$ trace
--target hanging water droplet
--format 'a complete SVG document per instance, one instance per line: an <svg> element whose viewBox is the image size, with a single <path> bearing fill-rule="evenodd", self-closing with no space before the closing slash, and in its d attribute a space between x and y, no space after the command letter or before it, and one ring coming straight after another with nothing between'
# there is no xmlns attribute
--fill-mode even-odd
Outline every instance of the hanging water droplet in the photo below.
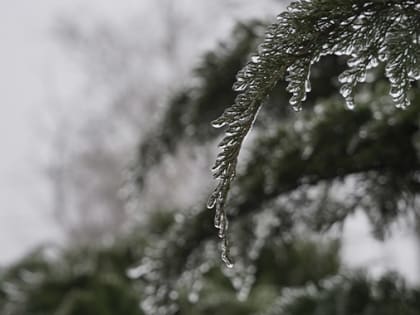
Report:
<svg viewBox="0 0 420 315"><path fill-rule="evenodd" d="M251 56L251 62L257 64L259 63L261 59L260 56L256 55L252 55L254 56Z"/></svg>
<svg viewBox="0 0 420 315"><path fill-rule="evenodd" d="M221 257L222 261L223 261L227 268L233 268L234 264L230 258L229 257L227 251L227 249L223 249L222 247L222 252Z"/></svg>
<svg viewBox="0 0 420 315"><path fill-rule="evenodd" d="M345 84L341 86L340 91L341 95L345 98L347 98L351 95L352 91L352 89L350 85L346 84Z"/></svg>
<svg viewBox="0 0 420 315"><path fill-rule="evenodd" d="M223 213L221 213L219 223L217 228L219 229L218 235L221 239L225 238L226 225L227 221L226 220L226 215Z"/></svg>
<svg viewBox="0 0 420 315"><path fill-rule="evenodd" d="M379 61L378 58L372 57L368 65L367 66L368 69L375 68L379 65Z"/></svg>
<svg viewBox="0 0 420 315"><path fill-rule="evenodd" d="M354 110L355 106L354 101L352 97L349 97L345 99L346 107L350 110Z"/></svg>
<svg viewBox="0 0 420 315"><path fill-rule="evenodd" d="M219 229L218 236L221 240L222 239L225 237L225 221L223 220L221 220L221 223Z"/></svg>
<svg viewBox="0 0 420 315"><path fill-rule="evenodd" d="M296 94L292 94L294 95L290 98L289 103L292 107L299 107L300 103L300 102Z"/></svg>
<svg viewBox="0 0 420 315"><path fill-rule="evenodd" d="M208 209L213 209L216 204L217 200L217 194L213 193L212 193L208 200L206 205Z"/></svg>
<svg viewBox="0 0 420 315"><path fill-rule="evenodd" d="M307 93L311 91L311 84L309 79L305 81L305 92Z"/></svg>
<svg viewBox="0 0 420 315"><path fill-rule="evenodd" d="M366 80L367 75L366 71L361 71L359 74L359 76L357 80L359 82L365 82Z"/></svg>
<svg viewBox="0 0 420 315"><path fill-rule="evenodd" d="M302 107L299 103L299 105L292 105L292 107L293 111L298 112L302 111Z"/></svg>
<svg viewBox="0 0 420 315"><path fill-rule="evenodd" d="M352 68L357 66L363 62L363 59L360 57L352 57L354 58L350 58L347 62L348 66Z"/></svg>
<svg viewBox="0 0 420 315"><path fill-rule="evenodd" d="M389 93L391 97L395 99L401 97L403 95L404 91L405 90L398 86L393 86L395 85L391 86L390 91Z"/></svg>
<svg viewBox="0 0 420 315"><path fill-rule="evenodd" d="M408 75L411 79L416 80L420 80L420 69L411 69L413 70L409 71Z"/></svg>
<svg viewBox="0 0 420 315"><path fill-rule="evenodd" d="M352 81L351 79L351 75L346 71L342 73L338 76L338 81L341 83L348 83Z"/></svg>

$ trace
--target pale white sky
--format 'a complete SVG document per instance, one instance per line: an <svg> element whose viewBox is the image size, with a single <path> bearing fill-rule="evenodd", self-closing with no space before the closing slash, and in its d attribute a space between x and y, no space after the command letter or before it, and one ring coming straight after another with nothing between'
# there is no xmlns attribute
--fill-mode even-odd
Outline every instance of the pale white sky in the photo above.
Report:
<svg viewBox="0 0 420 315"><path fill-rule="evenodd" d="M43 115L45 108L55 101L60 102L72 97L83 84L83 77L79 71L59 49L54 41L51 31L57 16L61 14L79 16L84 18L95 17L106 17L117 23L122 23L135 12L143 9L145 1L126 0L122 1L107 0L0 0L0 142L1 146L0 157L0 266L18 258L31 247L45 241L60 241L62 237L60 231L51 218L48 189L42 169L47 147L48 136L43 129ZM379 243L369 238L368 227L364 218L359 216L353 220L353 224L347 225L343 255L350 266L370 265L373 272L380 272L386 269L397 268L413 280L412 274L418 274L418 247L410 236L403 233L397 234L394 239L386 243Z"/></svg>
<svg viewBox="0 0 420 315"><path fill-rule="evenodd" d="M62 241L62 235L52 219L48 184L43 173L48 152L49 130L47 112L52 107L67 103L83 89L83 74L72 61L71 53L64 54L54 38L52 30L59 16L71 16L84 21L105 19L122 26L137 13L147 9L153 1L125 0L121 1L105 0L0 0L0 100L1 104L0 127L0 265L10 262L18 258L30 248L45 241ZM254 15L267 10L267 0L265 5L248 4L247 11ZM201 2L203 9L198 13L207 15L218 2ZM177 1L185 7L198 6L196 1ZM223 29L219 22L234 24L234 18L227 21L219 18L216 29ZM214 42L215 33L210 35L214 38L206 43ZM241 16L238 9L237 16Z"/></svg>
<svg viewBox="0 0 420 315"><path fill-rule="evenodd" d="M0 164L0 264L6 263L22 255L28 248L45 240L60 240L60 232L51 219L48 192L42 172L46 146L45 139L46 135L43 129L42 115L52 96L55 101L70 96L79 86L77 70L69 62L67 56L61 56L53 39L51 30L58 15L69 14L100 16L105 16L119 22L130 16L132 11L141 7L141 1L81 0L0 0L0 110L0 141L1 145Z"/></svg>

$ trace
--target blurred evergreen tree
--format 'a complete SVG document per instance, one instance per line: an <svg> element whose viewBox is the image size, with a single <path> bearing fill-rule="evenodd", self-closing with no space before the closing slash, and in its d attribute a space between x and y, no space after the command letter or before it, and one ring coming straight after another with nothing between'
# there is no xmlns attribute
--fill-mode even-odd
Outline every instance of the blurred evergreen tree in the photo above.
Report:
<svg viewBox="0 0 420 315"><path fill-rule="evenodd" d="M232 257L236 260L235 271L226 273L239 291L258 269L252 267L262 248L305 231L322 232L334 226L341 226L347 217L358 210L363 210L370 219L375 237L384 238L394 222L401 220L415 228L413 221L418 220L419 123L418 88L411 90L412 106L405 111L394 108L395 97L389 95L382 65L366 74L366 81L355 88L356 108L350 111L342 105L338 76L348 66L349 58L338 54L325 57L311 67L311 84L314 92L308 95L307 105L299 115L291 114L289 108L277 106L288 101L286 82L279 80L266 101L254 126L254 137L247 142L249 146L232 189L229 213L232 220L230 236L233 240ZM211 141L216 135L211 130L203 137L217 110L224 111L219 102L202 102L200 97L207 94L207 82L217 82L217 71L229 72L232 79L237 69L228 70L222 60L228 60L227 55L239 53L238 47L248 47L241 42L255 40L253 36L238 36L216 55L224 67L208 65L213 76L198 76L199 85L184 93L183 98L191 93L194 97L170 103L166 115L152 137L152 145L148 142L141 144L139 157L140 183L151 163L158 163L162 152L174 151L181 141ZM172 228L162 242L151 251L150 260L142 263L158 274L151 277L144 275L143 279L153 286L153 292L170 292L183 278L194 270L198 279L204 266L215 263L204 253L214 249L212 227L209 223L207 210L203 207L187 215ZM388 13L417 15L417 9L412 2L397 1L388 7ZM229 131L221 144L224 153L229 154L225 147L234 133ZM157 305L168 297L163 293L162 297L152 298L149 305ZM219 221L222 215L218 213L215 224L225 237ZM158 266L157 262L171 260L171 266ZM182 113L200 113L198 120ZM401 12L396 8L400 2L407 11ZM232 156L237 156L238 150L232 150ZM355 5L363 6L360 1L353 1ZM252 49L246 54L252 57ZM242 71L237 80L241 80ZM331 2L330 6L339 5ZM173 115L176 110L180 115ZM227 98L225 104L232 100Z"/></svg>
<svg viewBox="0 0 420 315"><path fill-rule="evenodd" d="M138 306L138 294L135 289L134 285L126 275L126 268L138 258L127 240L119 242L116 246L108 248L93 248L79 247L64 251L51 247L44 247L36 250L21 261L3 272L0 276L0 313L11 315L29 314L38 315L48 314L67 315L87 315L128 314L138 315L143 314Z"/></svg>

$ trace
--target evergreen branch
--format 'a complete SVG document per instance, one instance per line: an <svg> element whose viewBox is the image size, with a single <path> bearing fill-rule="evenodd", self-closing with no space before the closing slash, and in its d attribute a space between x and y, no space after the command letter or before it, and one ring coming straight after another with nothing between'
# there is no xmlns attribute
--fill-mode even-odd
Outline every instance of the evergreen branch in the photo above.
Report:
<svg viewBox="0 0 420 315"><path fill-rule="evenodd" d="M278 80L284 78L289 82L287 89L292 95L289 102L295 110L300 110L302 102L306 100L306 93L310 91L310 68L324 55L346 55L351 57L348 62L349 69L340 76L340 81L343 85L340 90L349 108L354 108L353 91L358 82L365 82L367 70L378 66L379 62L385 63L387 76L391 84L390 94L397 106L405 109L410 103L408 92L412 81L420 79L419 42L418 33L420 14L420 6L417 1L409 0L384 1L380 0L365 1L359 0L342 1L334 0L301 0L292 3L285 12L278 16L278 21L269 27L264 41L260 46L257 55L253 55L248 63L238 74L233 89L240 92L233 105L226 109L222 116L213 122L214 127L228 126L224 138L220 144L221 150L213 168L213 175L219 182L209 199L208 208L215 208L215 225L222 240L222 259L230 266L226 233L228 227L225 206L230 186L235 176L237 160L243 141L250 130L262 103Z"/></svg>

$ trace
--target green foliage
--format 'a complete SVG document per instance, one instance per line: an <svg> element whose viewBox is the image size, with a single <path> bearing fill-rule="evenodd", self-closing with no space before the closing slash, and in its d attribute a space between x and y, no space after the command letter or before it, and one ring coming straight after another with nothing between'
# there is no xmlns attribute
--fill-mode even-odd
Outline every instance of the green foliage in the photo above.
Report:
<svg viewBox="0 0 420 315"><path fill-rule="evenodd" d="M235 290L219 274L219 268L215 267L205 276L203 288L201 289L199 302L187 305L181 303L180 314L214 314L222 310L228 314L255 314L265 309L276 300L284 288L292 286L304 286L310 283L316 284L321 283L322 279L338 272L339 260L337 256L338 244L334 242L317 244L313 242L295 240L281 246L267 247L258 260L258 272L250 292L245 296L241 296L241 290Z"/></svg>
<svg viewBox="0 0 420 315"><path fill-rule="evenodd" d="M13 266L4 270L0 276L0 314L11 315L31 314L35 315L48 314L73 315L144 314L139 307L139 300L143 305L151 296L155 298L163 291L151 292L147 278L143 278L139 281L125 275L133 271L129 268L139 257L139 253L135 253L138 248L138 236L132 235L105 248L82 248L78 247L64 251L49 247L38 249ZM217 263L205 270L201 280L203 284L201 289L191 288L185 278L171 292L171 298L177 302L176 310L178 314L212 314L222 308L230 314L251 314L267 307L279 294L284 286L303 286L309 281L317 283L323 278L338 273L340 261L338 257L339 243L334 241L318 243L312 241L294 240L287 243L266 247L258 260L258 264L262 267L256 276L254 288L247 299L238 299L237 292L223 275ZM153 310L153 314L167 314L171 311L170 300ZM175 260L160 261L168 268ZM155 271L148 270L147 275L150 279ZM171 281L167 278L158 278L162 283ZM199 304L195 299L196 294L201 296ZM279 272L272 275L273 270ZM145 235L150 231L144 231Z"/></svg>
<svg viewBox="0 0 420 315"><path fill-rule="evenodd" d="M42 315L46 314L69 315L89 315L94 314L101 315L122 314L139 315L143 314L138 305L138 294L134 285L126 275L126 269L139 258L129 241L120 241L119 245L102 249L84 248L77 248L69 250L63 252L55 248L41 248L26 257L22 261L3 272L0 276L0 314L11 315Z"/></svg>
<svg viewBox="0 0 420 315"><path fill-rule="evenodd" d="M350 314L383 315L390 314L411 315L417 314L420 298L420 291L408 288L402 279L393 273L378 280L373 280L360 273L338 275L340 264L338 256L339 242L333 241L324 242L295 239L266 246L256 261L258 270L249 292L244 296L227 281L217 263L204 269L203 277L190 288L185 278L171 291L170 300L151 310L146 310L146 314L169 314L173 312L180 315L203 315L223 312L230 315L275 314L305 315L318 314ZM138 238L133 235L126 239L121 239L109 247L102 249L76 248L64 251L57 251L50 248L39 250L28 256L21 262L4 271L0 276L0 313L7 315L37 314L91 315L144 314L138 306L139 299L142 304L152 296L162 294L161 290L151 292L149 283L143 279L139 281L125 276L125 269L132 265L138 254L132 254L138 246L133 241ZM161 261L167 268L174 261L175 257L171 260ZM161 282L170 282L170 279L159 278Z"/></svg>
<svg viewBox="0 0 420 315"><path fill-rule="evenodd" d="M276 127L269 133L260 137L253 145L251 156L243 174L238 180L239 189L233 198L232 207L240 209L241 213L254 210L260 207L264 208L266 203L292 191L299 192L295 200L288 199L295 209L295 215L304 221L310 220L313 227L318 230L325 230L336 222L340 223L358 207L364 210L372 222L377 236L382 237L387 226L400 216L409 214L418 215L415 195L419 193L420 184L418 179L419 165L419 120L418 93L415 99L416 104L405 111L401 111L394 108L387 97L383 97L384 85L378 82L375 92L368 94L367 99L351 112L341 107L337 100L326 102L302 113L295 118ZM349 187L342 199L333 192L340 187ZM315 198L310 198L308 192L313 187L322 188ZM234 201L244 195L256 196L244 202ZM309 216L308 209L313 209ZM317 204L316 199L323 201Z"/></svg>
<svg viewBox="0 0 420 315"><path fill-rule="evenodd" d="M346 68L346 57L333 55L323 58L311 68L313 92L308 95L308 106L298 115L289 113L288 108L277 106L287 100L286 82L280 80L273 89L265 107L260 112L260 120L255 123L256 133L248 149L248 155L242 166L233 190L233 197L230 204L230 215L233 219L230 236L233 241L232 254L236 265L232 272L225 272L240 296L248 286L258 288L252 279L262 270L278 270L266 263L274 258L267 255L265 248L292 238L304 231L323 231L340 224L357 209L363 210L372 221L375 235L380 238L385 238L388 226L397 220L419 216L417 206L419 159L419 123L418 88L413 91L413 106L404 111L397 110L388 94L385 78L378 70L369 73L369 84L360 84L356 99L359 106L350 111L341 105L337 78ZM158 244L152 244L148 252L152 253L139 266L148 266L154 273L141 277L153 288L153 292L167 292L159 298L149 300L151 307L167 303L171 290L178 287L187 279L202 279L208 269L218 265L214 258L216 251L207 209L203 206L186 214L184 218L170 227ZM206 138L194 133L167 140L175 149L178 142L186 139L212 139L215 133L209 132ZM201 122L185 119L182 123L192 130L196 130L209 121L209 117L203 114ZM159 128L170 133L173 126L163 121ZM197 103L192 102L187 105L207 111ZM159 265L159 261L169 261L171 266ZM263 265L258 262L261 256L265 256Z"/></svg>
<svg viewBox="0 0 420 315"><path fill-rule="evenodd" d="M420 307L420 291L408 289L404 282L394 274L390 274L376 281L368 280L364 275L354 275L350 277L344 277L340 276L325 280L320 286L310 285L300 289L286 289L270 311L260 313L264 315L318 315L316 314L333 315L337 314L344 315L360 314L403 315L412 315L417 314Z"/></svg>
<svg viewBox="0 0 420 315"><path fill-rule="evenodd" d="M349 108L354 108L353 91L357 84L366 80L367 71L378 66L381 61L385 66L385 74L391 83L390 94L397 107L405 108L410 104L409 91L412 82L420 78L419 43L420 5L414 0L387 1L368 1L354 0L348 1L302 0L293 2L286 11L278 16L278 21L268 28L264 42L259 46L258 53L252 56L247 64L238 74L233 89L239 92L233 105L226 109L222 115L212 123L214 127L227 126L225 136L219 145L221 149L213 168L213 175L219 181L209 200L208 207L215 208L215 223L223 243L222 257L229 265L226 231L228 227L225 208L229 190L236 173L239 152L245 137L248 133L264 100L279 80L283 78L288 82L287 90L293 95L289 102L296 110L301 110L301 104L306 98L306 93L311 90L310 79L311 67L324 55L346 55L352 57L347 61L348 67L338 78L342 85L340 90Z"/></svg>

